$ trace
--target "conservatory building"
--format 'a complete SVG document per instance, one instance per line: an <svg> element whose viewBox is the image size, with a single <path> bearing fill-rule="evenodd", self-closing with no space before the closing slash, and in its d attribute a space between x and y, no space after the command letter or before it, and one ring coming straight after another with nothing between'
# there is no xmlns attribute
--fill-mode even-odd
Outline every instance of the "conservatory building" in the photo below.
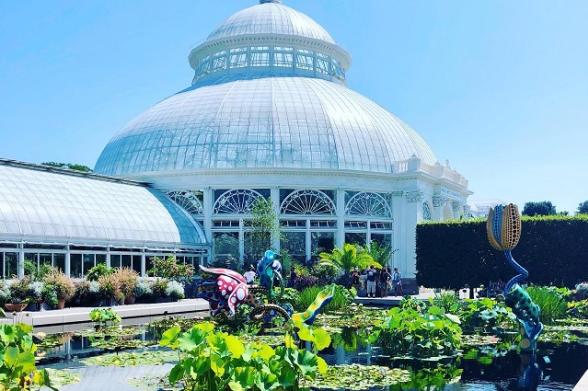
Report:
<svg viewBox="0 0 588 391"><path fill-rule="evenodd" d="M441 164L425 140L413 129L382 107L346 86L346 74L352 59L327 31L309 17L277 1L263 1L232 15L189 53L189 63L194 72L190 86L154 105L127 124L106 146L96 164L95 171L102 175L146 183L175 202L201 227L213 258L233 257L243 262L252 262L261 255L250 247L252 232L252 207L259 198L270 200L281 230L267 238L267 246L288 251L294 258L305 261L346 242L368 245L375 240L397 249L390 262L409 278L415 274L415 228L418 221L457 218L463 215L469 193L466 179L446 164Z"/></svg>

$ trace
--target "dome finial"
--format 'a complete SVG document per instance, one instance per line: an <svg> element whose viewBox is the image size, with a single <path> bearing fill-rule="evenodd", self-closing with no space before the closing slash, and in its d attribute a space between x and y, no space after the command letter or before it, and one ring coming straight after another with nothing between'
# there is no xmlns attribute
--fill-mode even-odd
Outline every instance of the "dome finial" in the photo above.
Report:
<svg viewBox="0 0 588 391"><path fill-rule="evenodd" d="M271 3L281 3L281 0L260 0L259 2L260 4Z"/></svg>

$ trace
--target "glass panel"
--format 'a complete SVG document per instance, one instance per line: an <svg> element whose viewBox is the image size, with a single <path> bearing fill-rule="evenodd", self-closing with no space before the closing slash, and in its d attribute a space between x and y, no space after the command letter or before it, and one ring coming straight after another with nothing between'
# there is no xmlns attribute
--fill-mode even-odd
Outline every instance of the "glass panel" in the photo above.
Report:
<svg viewBox="0 0 588 391"><path fill-rule="evenodd" d="M335 239L334 241L335 233L333 232L311 232L311 252L313 261L318 259L318 255L322 252L330 252L334 247Z"/></svg>
<svg viewBox="0 0 588 391"><path fill-rule="evenodd" d="M302 262L306 261L305 246L305 239L306 235L305 232L284 232L282 235L281 248L285 250L295 259Z"/></svg>
<svg viewBox="0 0 588 391"><path fill-rule="evenodd" d="M225 260L229 258L239 259L239 236L238 232L228 232L224 233L215 232L213 235L213 242L216 260Z"/></svg>
<svg viewBox="0 0 588 391"><path fill-rule="evenodd" d="M101 264L99 263L105 264L106 262L106 254L96 254L96 264Z"/></svg>
<svg viewBox="0 0 588 391"><path fill-rule="evenodd" d="M134 255L133 258L132 268L140 275L141 273L141 256L139 255Z"/></svg>
<svg viewBox="0 0 588 391"><path fill-rule="evenodd" d="M257 52L255 53L251 53L251 66L257 67L260 66L269 66L269 52Z"/></svg>
<svg viewBox="0 0 588 391"><path fill-rule="evenodd" d="M54 254L54 267L62 271L63 272L65 272L65 254Z"/></svg>
<svg viewBox="0 0 588 391"><path fill-rule="evenodd" d="M25 253L25 261L24 269L25 275L30 275L38 269L37 260L37 254L33 253Z"/></svg>
<svg viewBox="0 0 588 391"><path fill-rule="evenodd" d="M70 259L70 276L74 278L81 278L82 276L82 254L71 254Z"/></svg>
<svg viewBox="0 0 588 391"><path fill-rule="evenodd" d="M132 259L131 255L122 255L122 263L121 267L125 267L130 268L132 267Z"/></svg>
<svg viewBox="0 0 588 391"><path fill-rule="evenodd" d="M121 260L121 256L119 255L111 255L111 266L112 268L116 268L120 267Z"/></svg>
<svg viewBox="0 0 588 391"><path fill-rule="evenodd" d="M293 65L293 54L291 53L283 53L278 52L274 53L275 62L275 66L280 67L292 67Z"/></svg>
<svg viewBox="0 0 588 391"><path fill-rule="evenodd" d="M348 243L355 244L363 246L366 244L366 239L367 233L345 233L345 242Z"/></svg>
<svg viewBox="0 0 588 391"><path fill-rule="evenodd" d="M45 265L51 265L52 263L52 258L51 254L40 254L40 264Z"/></svg>
<svg viewBox="0 0 588 391"><path fill-rule="evenodd" d="M17 253L5 253L5 274L6 278L10 278L17 275Z"/></svg>
<svg viewBox="0 0 588 391"><path fill-rule="evenodd" d="M94 254L83 254L83 263L84 261L83 270L83 274L86 275L93 266L94 268Z"/></svg>
<svg viewBox="0 0 588 391"><path fill-rule="evenodd" d="M300 69L311 70L313 70L313 57L310 55L305 55L298 53L296 57L296 67Z"/></svg>
<svg viewBox="0 0 588 391"><path fill-rule="evenodd" d="M156 257L152 256L147 256L146 259L146 272L149 273L149 272L153 267L153 259Z"/></svg>
<svg viewBox="0 0 588 391"><path fill-rule="evenodd" d="M245 241L244 258L245 266L250 265L250 264L255 265L258 260L262 258L265 251L271 248L271 235L268 233L263 233L245 232L244 237Z"/></svg>

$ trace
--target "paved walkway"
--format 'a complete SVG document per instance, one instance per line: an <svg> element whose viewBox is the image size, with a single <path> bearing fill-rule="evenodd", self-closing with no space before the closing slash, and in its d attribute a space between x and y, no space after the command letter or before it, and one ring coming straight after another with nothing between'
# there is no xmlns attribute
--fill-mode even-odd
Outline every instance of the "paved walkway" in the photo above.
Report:
<svg viewBox="0 0 588 391"><path fill-rule="evenodd" d="M113 307L123 320L123 325L131 325L139 323L144 323L160 317L173 315L174 316L190 315L190 317L201 316L208 316L209 312L209 306L208 302L202 299L185 299L177 302L124 305ZM95 307L76 307L59 310L55 310L32 312L26 311L19 313L7 313L7 319L0 319L0 323L11 323L15 321L32 325L39 331L52 332L64 332L76 330L85 323L89 323L89 313Z"/></svg>

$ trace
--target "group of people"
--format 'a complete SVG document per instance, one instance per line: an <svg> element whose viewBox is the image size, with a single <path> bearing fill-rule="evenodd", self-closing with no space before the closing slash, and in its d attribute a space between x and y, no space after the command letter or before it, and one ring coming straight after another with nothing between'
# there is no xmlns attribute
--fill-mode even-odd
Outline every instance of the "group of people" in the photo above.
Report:
<svg viewBox="0 0 588 391"><path fill-rule="evenodd" d="M367 293L367 297L384 297L390 294L396 296L403 296L401 275L396 267L392 273L389 267L378 269L376 269L373 265L361 272L356 268L351 271L351 278L352 284L356 289L365 290Z"/></svg>

